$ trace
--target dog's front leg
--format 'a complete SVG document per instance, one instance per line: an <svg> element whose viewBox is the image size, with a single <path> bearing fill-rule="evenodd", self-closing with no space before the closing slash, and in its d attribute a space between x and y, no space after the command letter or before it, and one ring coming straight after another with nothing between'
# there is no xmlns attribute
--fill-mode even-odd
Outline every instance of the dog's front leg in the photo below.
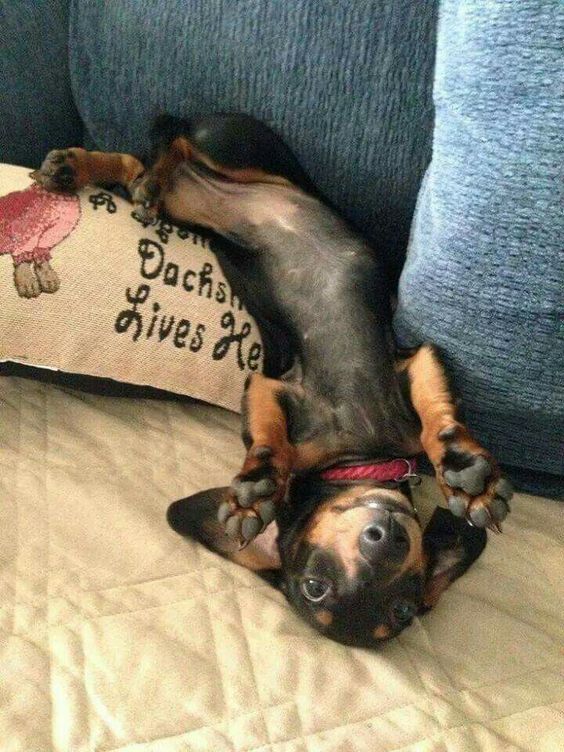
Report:
<svg viewBox="0 0 564 752"><path fill-rule="evenodd" d="M435 468L439 485L448 502L449 508L454 515L467 518L472 525L500 530L499 524L506 516L509 510L508 502L512 495L511 485L502 477L495 459L471 435L467 427L457 419L457 412L454 398L451 393L445 372L435 349L429 345L424 345L405 364L409 377L411 402L421 421L421 444Z"/></svg>
<svg viewBox="0 0 564 752"><path fill-rule="evenodd" d="M242 422L242 436L247 452L242 468L233 481L227 498L219 508L218 518L224 525L228 535L244 544L250 541L274 519L276 506L285 496L287 484L295 459L295 448L290 442L283 395L287 388L285 383L254 373L247 382L243 399Z"/></svg>

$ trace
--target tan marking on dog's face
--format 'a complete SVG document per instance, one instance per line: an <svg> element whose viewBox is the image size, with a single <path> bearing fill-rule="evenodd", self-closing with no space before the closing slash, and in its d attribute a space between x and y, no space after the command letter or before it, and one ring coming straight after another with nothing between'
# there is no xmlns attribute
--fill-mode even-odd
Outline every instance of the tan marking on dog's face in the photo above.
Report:
<svg viewBox="0 0 564 752"><path fill-rule="evenodd" d="M360 555L359 548L359 533L370 521L373 515L370 509L363 507L355 507L341 514L336 514L332 511L334 507L353 503L359 496L358 488L345 491L320 508L315 514L305 534L304 538L308 543L334 553L343 566L348 577L353 580L358 572Z"/></svg>
<svg viewBox="0 0 564 752"><path fill-rule="evenodd" d="M333 615L328 609L322 609L315 612L314 616L317 621L324 626L328 626L332 624L333 620Z"/></svg>
<svg viewBox="0 0 564 752"><path fill-rule="evenodd" d="M417 574L421 574L425 571L426 559L423 547L423 540L422 531L417 521L409 517L404 520L403 525L408 535L410 544L408 553L396 575L392 579L392 581L396 580L409 573Z"/></svg>
<svg viewBox="0 0 564 752"><path fill-rule="evenodd" d="M423 602L427 608L433 608L437 603L442 593L447 589L451 582L451 578L448 573L443 573L432 578L426 585Z"/></svg>
<svg viewBox="0 0 564 752"><path fill-rule="evenodd" d="M373 634L374 639L378 641L387 639L391 637L392 631L388 625L382 624L375 628L372 634Z"/></svg>
<svg viewBox="0 0 564 752"><path fill-rule="evenodd" d="M359 537L362 529L372 521L375 512L369 507L353 505L364 497L378 497L378 490L371 486L356 486L346 490L321 507L315 514L304 536L304 540L325 550L332 551L342 564L348 577L353 580L358 574L361 558L359 547ZM391 581L397 580L408 572L419 573L424 571L425 563L422 541L422 532L418 522L411 517L406 516L401 522L408 533L410 544L408 553L398 570L394 574ZM386 489L382 493L382 497L390 498L401 508L411 512L410 501L399 491ZM340 509L350 504L352 509L339 513L334 512L336 507Z"/></svg>

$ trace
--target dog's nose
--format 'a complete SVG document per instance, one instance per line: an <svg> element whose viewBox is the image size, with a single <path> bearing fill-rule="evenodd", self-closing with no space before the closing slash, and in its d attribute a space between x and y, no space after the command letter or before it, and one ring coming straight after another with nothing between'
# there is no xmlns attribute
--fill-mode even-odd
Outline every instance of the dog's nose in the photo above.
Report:
<svg viewBox="0 0 564 752"><path fill-rule="evenodd" d="M388 513L385 517L374 520L361 531L359 542L360 552L369 561L374 562L386 558L399 558L405 556L409 548L409 538L407 532L401 524L395 520L393 515Z"/></svg>

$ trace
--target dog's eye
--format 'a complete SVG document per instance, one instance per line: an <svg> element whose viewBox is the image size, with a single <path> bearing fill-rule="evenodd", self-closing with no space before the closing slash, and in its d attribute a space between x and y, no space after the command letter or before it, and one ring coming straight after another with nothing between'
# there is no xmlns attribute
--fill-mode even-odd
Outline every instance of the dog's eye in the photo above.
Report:
<svg viewBox="0 0 564 752"><path fill-rule="evenodd" d="M392 607L392 614L394 621L404 624L410 621L415 615L417 608L413 602L402 600L396 602Z"/></svg>
<svg viewBox="0 0 564 752"><path fill-rule="evenodd" d="M315 579L310 578L302 580L301 587L302 592L307 599L313 602L319 602L324 599L330 590L330 585L328 582Z"/></svg>

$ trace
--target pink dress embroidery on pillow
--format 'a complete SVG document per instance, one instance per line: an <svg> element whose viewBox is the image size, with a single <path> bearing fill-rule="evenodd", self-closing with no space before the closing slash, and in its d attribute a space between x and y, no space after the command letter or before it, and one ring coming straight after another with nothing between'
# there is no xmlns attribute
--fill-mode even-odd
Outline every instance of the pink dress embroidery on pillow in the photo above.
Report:
<svg viewBox="0 0 564 752"><path fill-rule="evenodd" d="M23 190L12 192L0 198L0 254L11 254L14 264L14 282L19 295L27 298L36 297L42 292L55 292L60 284L58 276L49 264L52 249L68 236L75 228L80 218L80 202L77 195L47 192L43 187L34 184Z"/></svg>

